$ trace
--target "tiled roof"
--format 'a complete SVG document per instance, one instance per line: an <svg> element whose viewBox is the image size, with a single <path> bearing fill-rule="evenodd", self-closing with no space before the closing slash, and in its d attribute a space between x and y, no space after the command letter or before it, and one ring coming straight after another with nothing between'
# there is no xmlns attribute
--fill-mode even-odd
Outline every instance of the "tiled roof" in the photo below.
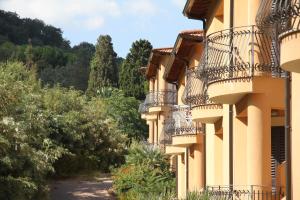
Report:
<svg viewBox="0 0 300 200"><path fill-rule="evenodd" d="M204 31L199 29L194 29L196 30L185 30L181 31L179 35L187 35L194 36L203 37L204 35Z"/></svg>
<svg viewBox="0 0 300 200"><path fill-rule="evenodd" d="M147 67L145 74L148 79L156 75L156 70L159 64L160 60L162 56L171 55L173 48L174 47L168 47L166 48L159 48L153 49L148 62Z"/></svg>
<svg viewBox="0 0 300 200"><path fill-rule="evenodd" d="M196 19L203 19L207 18L209 8L212 7L210 6L216 2L216 0L187 0L186 4L183 11L183 14L189 18Z"/></svg>
<svg viewBox="0 0 300 200"><path fill-rule="evenodd" d="M174 47L167 47L165 48L156 48L152 50L153 53L157 53L168 54L172 52L173 48Z"/></svg>
<svg viewBox="0 0 300 200"><path fill-rule="evenodd" d="M187 60L190 53L193 49L192 46L197 45L199 45L204 39L204 31L202 30L196 29L198 30L185 30L180 32L174 45L172 59L170 59L165 71L164 76L165 80L172 82L176 81L180 73L184 68L186 64L185 64L184 60Z"/></svg>

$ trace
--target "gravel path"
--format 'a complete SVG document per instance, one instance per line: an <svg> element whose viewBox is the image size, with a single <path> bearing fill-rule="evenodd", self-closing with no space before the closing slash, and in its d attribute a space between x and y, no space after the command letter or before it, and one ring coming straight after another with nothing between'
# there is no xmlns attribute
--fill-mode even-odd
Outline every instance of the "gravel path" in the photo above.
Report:
<svg viewBox="0 0 300 200"><path fill-rule="evenodd" d="M74 179L69 180L65 180L53 181L51 184L51 190L50 194L51 200L114 200L116 199L109 195L108 190L112 186L112 182L111 179L107 178L102 178L99 180L73 180Z"/></svg>

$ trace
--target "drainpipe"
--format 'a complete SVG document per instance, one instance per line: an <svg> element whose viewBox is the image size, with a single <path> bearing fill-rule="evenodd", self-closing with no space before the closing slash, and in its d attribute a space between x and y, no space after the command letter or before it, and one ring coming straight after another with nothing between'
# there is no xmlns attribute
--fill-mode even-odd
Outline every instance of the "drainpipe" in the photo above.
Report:
<svg viewBox="0 0 300 200"><path fill-rule="evenodd" d="M229 105L229 180L230 190L233 190L233 105ZM234 0L230 0L230 30L233 31L234 21ZM230 40L231 50L231 54L233 50L232 47L233 35L231 32ZM233 66L233 60L231 57L231 65L229 66ZM233 75L231 74L230 74L231 76Z"/></svg>
<svg viewBox="0 0 300 200"><path fill-rule="evenodd" d="M203 168L204 173L202 174L204 174L203 181L204 185L203 183L203 188L206 189L206 161L207 160L206 157L206 124L204 123L201 124L203 136L203 166L204 170ZM206 33L207 29L206 31L207 26L206 25L206 21L205 19L201 19L201 20L203 24L204 36L206 36ZM206 39L204 38L205 40L203 41L206 41Z"/></svg>
<svg viewBox="0 0 300 200"><path fill-rule="evenodd" d="M291 97L291 81L290 72L285 72L285 77L286 75L285 82L285 111L286 109L285 118L285 148L286 168L285 172L286 178L286 200L292 200L291 191L291 147L291 117L290 119L291 111L291 101L290 103Z"/></svg>
<svg viewBox="0 0 300 200"><path fill-rule="evenodd" d="M204 188L206 188L206 124L202 124L203 138L203 161L204 171L204 175L203 179L204 183L203 186L204 184Z"/></svg>
<svg viewBox="0 0 300 200"><path fill-rule="evenodd" d="M175 170L176 170L175 174L176 178L176 195L178 198L178 182L179 184L178 179L178 161L179 163L178 155L176 155L176 166Z"/></svg>
<svg viewBox="0 0 300 200"><path fill-rule="evenodd" d="M186 197L188 193L188 189L189 185L188 183L189 181L189 176L188 178L189 172L189 158L188 160L189 154L189 147L186 147L185 152L185 159L186 173L185 172L186 180Z"/></svg>

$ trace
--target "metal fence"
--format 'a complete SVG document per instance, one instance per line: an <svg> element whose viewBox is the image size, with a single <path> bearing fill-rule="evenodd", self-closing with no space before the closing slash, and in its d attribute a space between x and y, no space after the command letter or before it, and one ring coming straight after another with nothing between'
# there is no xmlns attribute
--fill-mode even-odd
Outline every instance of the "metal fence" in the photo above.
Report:
<svg viewBox="0 0 300 200"><path fill-rule="evenodd" d="M274 53L272 48L273 42L272 37L264 33L255 26L247 26L245 27L237 27L213 33L206 38L206 46L198 68L197 69L197 76L202 80L206 81L207 86L208 85L215 82L236 79L241 79L250 78L256 76L276 76L280 77L282 73L277 61L275 62Z"/></svg>
<svg viewBox="0 0 300 200"><path fill-rule="evenodd" d="M177 101L177 91L175 90L167 90L163 91L150 91L146 96L145 102L145 106L150 107L160 106L169 105L175 105Z"/></svg>
<svg viewBox="0 0 300 200"><path fill-rule="evenodd" d="M139 113L143 113L141 114L147 113L149 108L145 105L145 102L141 103L139 106L139 110L138 108Z"/></svg>
<svg viewBox="0 0 300 200"><path fill-rule="evenodd" d="M283 188L270 188L258 186L231 186L233 187L227 186L209 186L203 191L199 192L201 196L206 196L208 199L213 200L280 200L285 196Z"/></svg>
<svg viewBox="0 0 300 200"><path fill-rule="evenodd" d="M197 127L192 120L191 112L190 107L185 105L179 106L178 105L173 107L170 116L165 120L163 126L164 124L163 132L161 135L161 141L163 141L167 143L165 144L170 144L171 142L172 136L179 135L192 135L200 133L201 129L201 127Z"/></svg>
<svg viewBox="0 0 300 200"><path fill-rule="evenodd" d="M279 34L287 33L300 30L300 1L298 0L262 0L256 17L256 23L258 24L259 28L263 30L267 30L267 32L273 32L274 30L278 31Z"/></svg>
<svg viewBox="0 0 300 200"><path fill-rule="evenodd" d="M197 72L193 69L189 69L187 70L186 71L186 85L183 93L182 100L183 103L189 105L193 106L198 105L205 105L208 101L209 99L205 91L205 84L202 80L197 78L196 73Z"/></svg>

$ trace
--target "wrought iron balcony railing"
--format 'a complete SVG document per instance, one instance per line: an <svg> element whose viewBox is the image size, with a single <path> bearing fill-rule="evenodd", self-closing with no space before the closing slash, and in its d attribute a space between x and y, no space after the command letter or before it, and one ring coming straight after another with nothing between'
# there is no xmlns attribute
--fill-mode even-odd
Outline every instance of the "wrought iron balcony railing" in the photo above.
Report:
<svg viewBox="0 0 300 200"><path fill-rule="evenodd" d="M196 69L189 69L187 70L186 71L186 84L184 92L183 91L182 101L184 104L189 105L193 107L205 105L211 105L216 104L210 100L207 94L206 89L205 81L204 79L200 79L198 78L196 73Z"/></svg>
<svg viewBox="0 0 300 200"><path fill-rule="evenodd" d="M275 31L279 34L284 34L282 33L288 32L299 31L300 29L300 1L298 0L262 0L256 17L256 24L257 22L259 28L263 30L266 30L271 33Z"/></svg>
<svg viewBox="0 0 300 200"><path fill-rule="evenodd" d="M207 99L207 95L204 94L205 85L204 82L196 77L196 74L194 69L190 69L186 70L186 85L183 93L182 100L183 103L189 105L200 105L205 104L208 98Z"/></svg>
<svg viewBox="0 0 300 200"><path fill-rule="evenodd" d="M280 200L285 196L283 188L277 188L276 190L272 190L271 188L262 187L260 186L256 186L252 185L254 186L207 186L205 190L200 192L199 191L200 195L204 195L208 197L210 198L208 199L225 200L239 199L264 200Z"/></svg>
<svg viewBox="0 0 300 200"><path fill-rule="evenodd" d="M197 127L192 120L190 107L185 105L184 106L180 106L176 105L178 106L174 106L171 112L170 117L165 120L164 123L163 133L161 135L161 140L170 144L172 136L181 135L194 135L200 133L201 129L201 127Z"/></svg>
<svg viewBox="0 0 300 200"><path fill-rule="evenodd" d="M229 80L250 78L256 76L266 75L277 76L281 76L281 70L275 57L271 47L273 45L271 36L268 35L259 30L256 26L249 26L245 27L238 27L213 33L206 38L206 46L197 71L197 76L208 85L215 82Z"/></svg>
<svg viewBox="0 0 300 200"><path fill-rule="evenodd" d="M141 103L139 106L139 110L138 108L139 113L143 114L147 113L149 108L145 105L145 102Z"/></svg>
<svg viewBox="0 0 300 200"><path fill-rule="evenodd" d="M165 105L171 106L176 104L177 100L177 91L175 90L167 90L163 91L151 91L146 95L145 104L146 107L167 106Z"/></svg>

